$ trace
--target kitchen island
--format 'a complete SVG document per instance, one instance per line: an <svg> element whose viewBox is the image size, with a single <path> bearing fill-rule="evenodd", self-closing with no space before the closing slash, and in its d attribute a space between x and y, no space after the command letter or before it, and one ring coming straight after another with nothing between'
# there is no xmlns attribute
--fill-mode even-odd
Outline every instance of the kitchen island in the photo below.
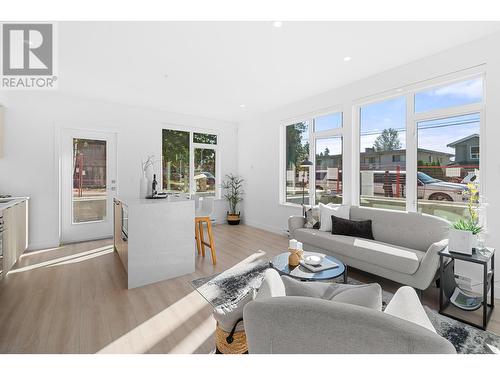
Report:
<svg viewBox="0 0 500 375"><path fill-rule="evenodd" d="M114 246L120 258L127 273L127 288L134 288L191 273L195 271L195 250L194 227L195 205L193 200L186 199L170 196L165 199L114 198Z"/></svg>

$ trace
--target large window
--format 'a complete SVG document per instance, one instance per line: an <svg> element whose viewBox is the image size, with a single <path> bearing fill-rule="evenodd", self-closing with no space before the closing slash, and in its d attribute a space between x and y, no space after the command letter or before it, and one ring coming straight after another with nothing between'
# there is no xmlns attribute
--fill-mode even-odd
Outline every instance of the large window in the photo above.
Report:
<svg viewBox="0 0 500 375"><path fill-rule="evenodd" d="M297 204L338 203L342 203L342 120L342 112L333 112L313 117L285 126L285 182L283 202ZM309 166L303 165L304 161L310 162Z"/></svg>
<svg viewBox="0 0 500 375"><path fill-rule="evenodd" d="M415 112L418 113L434 110L440 110L448 108L480 103L482 102L483 85L481 76L476 78L441 86L420 92L415 94Z"/></svg>
<svg viewBox="0 0 500 375"><path fill-rule="evenodd" d="M417 189L418 211L435 215L454 221L467 215L467 184L471 182L479 184L479 152L480 130L480 113L472 113L467 115L451 116L428 120L418 121L417 126L418 133L417 174ZM472 148L477 148L477 153L471 153Z"/></svg>
<svg viewBox="0 0 500 375"><path fill-rule="evenodd" d="M330 203L342 203L342 136L337 136L333 137L316 139L315 150L315 194L316 204L320 202L325 204Z"/></svg>
<svg viewBox="0 0 500 375"><path fill-rule="evenodd" d="M180 192L211 196L219 196L218 170L217 166L218 158L217 135L213 134L193 132L169 129L164 129L162 133L163 179L162 178L163 190L167 192Z"/></svg>
<svg viewBox="0 0 500 375"><path fill-rule="evenodd" d="M163 190L171 192L190 192L190 132L164 129L162 142L163 146Z"/></svg>
<svg viewBox="0 0 500 375"><path fill-rule="evenodd" d="M389 100L368 104L360 108L360 205L364 206L402 210L406 210L405 190L406 168L406 97L398 97Z"/></svg>
<svg viewBox="0 0 500 375"><path fill-rule="evenodd" d="M483 100L483 87L482 76L409 93L402 96L359 106L360 144L360 205L373 207L424 212L454 221L467 215L468 184L472 183L479 187L480 155L480 129Z"/></svg>
<svg viewBox="0 0 500 375"><path fill-rule="evenodd" d="M305 204L309 204L309 168L300 167L302 162L309 159L309 122L299 122L286 126L286 198L286 202L300 204L304 201Z"/></svg>

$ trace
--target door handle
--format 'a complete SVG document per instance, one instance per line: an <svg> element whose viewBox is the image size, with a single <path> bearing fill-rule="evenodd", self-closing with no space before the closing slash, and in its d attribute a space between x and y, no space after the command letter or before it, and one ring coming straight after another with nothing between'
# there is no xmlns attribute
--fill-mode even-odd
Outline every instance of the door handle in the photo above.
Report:
<svg viewBox="0 0 500 375"><path fill-rule="evenodd" d="M112 191L116 191L116 187L111 187L110 190Z"/></svg>

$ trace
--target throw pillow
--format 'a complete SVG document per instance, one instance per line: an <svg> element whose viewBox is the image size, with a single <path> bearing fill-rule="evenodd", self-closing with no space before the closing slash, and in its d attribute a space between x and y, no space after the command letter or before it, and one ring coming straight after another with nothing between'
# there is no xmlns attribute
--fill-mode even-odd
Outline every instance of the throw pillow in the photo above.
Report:
<svg viewBox="0 0 500 375"><path fill-rule="evenodd" d="M306 221L305 228L314 229L319 229L320 227L320 213L319 208L318 206L314 206L306 210L305 217L306 215Z"/></svg>
<svg viewBox="0 0 500 375"><path fill-rule="evenodd" d="M364 238L374 240L372 229L372 220L357 221L349 220L331 215L331 222L332 226L331 229L331 233L333 234L349 236Z"/></svg>
<svg viewBox="0 0 500 375"><path fill-rule="evenodd" d="M382 290L379 284L374 283L358 285L332 283L316 282L302 282L287 276L281 276L284 284L287 296L299 296L317 298L356 305L381 311L382 307Z"/></svg>
<svg viewBox="0 0 500 375"><path fill-rule="evenodd" d="M349 206L339 205L333 206L335 205L325 205L319 202L320 218L320 226L319 230L322 231L329 232L332 230L332 226L331 216L334 215L345 219L349 219L350 210Z"/></svg>

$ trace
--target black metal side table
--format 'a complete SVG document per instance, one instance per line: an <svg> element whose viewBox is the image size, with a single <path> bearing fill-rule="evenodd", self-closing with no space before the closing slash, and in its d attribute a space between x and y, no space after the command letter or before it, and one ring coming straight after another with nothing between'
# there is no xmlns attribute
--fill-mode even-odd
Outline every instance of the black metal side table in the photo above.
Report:
<svg viewBox="0 0 500 375"><path fill-rule="evenodd" d="M495 249L491 248L487 248L487 252L483 254L476 251L471 255L450 252L447 247L438 253L440 257L440 280L439 303L439 313L443 315L484 330L486 330L489 321L494 307L494 265ZM455 260L475 263L483 266L483 290L482 313L482 326L445 312L450 303L450 298L456 286L454 275L454 270ZM488 289L490 292L490 303L488 303ZM488 270L488 263L491 263L491 270ZM449 259L448 263L445 259Z"/></svg>

